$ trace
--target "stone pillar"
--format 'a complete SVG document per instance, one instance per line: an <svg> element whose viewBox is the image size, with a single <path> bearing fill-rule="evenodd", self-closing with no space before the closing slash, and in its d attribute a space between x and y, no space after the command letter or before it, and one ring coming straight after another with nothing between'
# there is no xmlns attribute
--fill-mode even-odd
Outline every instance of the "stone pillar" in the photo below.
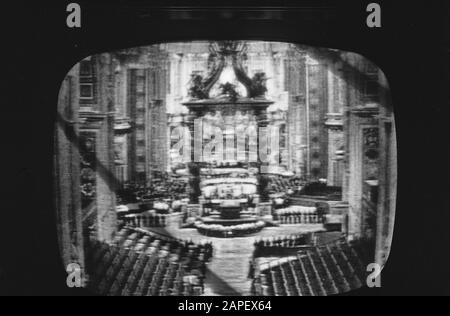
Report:
<svg viewBox="0 0 450 316"><path fill-rule="evenodd" d="M200 171L201 166L198 160L198 153L196 153L196 149L202 149L202 132L195 130L195 121L199 115L194 111L190 111L189 115L186 118L186 124L189 130L191 147L190 150L191 156L191 160L188 164L189 176L189 191L190 204L199 204L199 198L201 193L200 188ZM195 143L199 141L201 143ZM196 135L199 133L200 132L200 135Z"/></svg>
<svg viewBox="0 0 450 316"><path fill-rule="evenodd" d="M117 57L113 59L114 74L115 96L114 101L116 114L115 121L115 159L117 180L119 181L121 187L128 179L129 172L128 159L128 135L131 131L130 121L128 117L127 108L127 69L123 62L121 62Z"/></svg>
<svg viewBox="0 0 450 316"><path fill-rule="evenodd" d="M224 161L229 162L236 162L236 141L235 137L236 121L235 122L236 109L234 109L227 111L224 120L223 143L223 149Z"/></svg>
<svg viewBox="0 0 450 316"><path fill-rule="evenodd" d="M326 126L328 130L328 174L327 178L329 186L342 186L342 180L338 174L340 172L337 163L341 159L340 152L343 151L344 143L343 130L342 115L338 114L329 114L326 122Z"/></svg>
<svg viewBox="0 0 450 316"><path fill-rule="evenodd" d="M268 179L264 174L266 173L266 169L269 165L269 161L263 162L261 159L261 154L263 151L267 151L269 145L269 139L268 135L269 131L268 130L266 135L261 135L261 129L268 127L268 122L266 110L258 110L255 111L257 123L257 150L258 154L257 158L258 178L258 193L262 202L266 202L268 198L267 194L265 194L268 184ZM268 138L264 141L266 145L265 149L261 141L264 136ZM267 155L266 153L263 154Z"/></svg>
<svg viewBox="0 0 450 316"><path fill-rule="evenodd" d="M352 110L349 125L349 171L350 175L348 185L349 219L349 235L353 237L358 238L363 235L363 222L362 206L363 184L366 179L365 174L369 166L365 165L364 140L364 130L376 128L378 123L376 117L378 114L378 108L374 107L361 107Z"/></svg>
<svg viewBox="0 0 450 316"><path fill-rule="evenodd" d="M328 70L328 110L325 125L328 130L328 168L327 179L330 186L342 187L343 179L342 169L341 166L344 153L344 140L343 125L344 125L342 112L345 106L344 102L345 88L342 70L343 65L341 60L335 57L331 59L327 62Z"/></svg>
<svg viewBox="0 0 450 316"><path fill-rule="evenodd" d="M308 133L307 124L308 120L307 115L307 83L308 83L306 62L307 58L305 53L294 50L289 53L285 62L286 82L287 92L289 97L288 102L288 113L287 117L288 127L289 149L289 169L293 171L299 176L305 178L307 173L308 161Z"/></svg>
<svg viewBox="0 0 450 316"><path fill-rule="evenodd" d="M60 250L65 268L68 264L75 263L80 265L84 283L85 279L85 260L81 205L80 182L80 161L78 151L78 111L79 103L78 66L75 66L68 74L62 83L58 103L58 108L55 138L55 164L54 187L56 199L57 225Z"/></svg>
<svg viewBox="0 0 450 316"><path fill-rule="evenodd" d="M344 159L343 163L344 167L343 173L342 198L344 202L348 202L349 200L350 167L350 154L349 150L350 146L350 120L351 116L350 111L351 107L357 104L355 96L355 75L353 70L349 66L347 62L342 63L343 92L342 101L343 107L342 112L343 110L342 121L343 125L344 149ZM344 60L346 56L341 56L341 59Z"/></svg>
<svg viewBox="0 0 450 316"><path fill-rule="evenodd" d="M97 137L97 148L96 152L97 166L96 192L97 200L97 217L98 239L102 241L112 241L115 232L117 228L116 217L116 178L114 172L115 168L114 157L114 96L113 67L110 54L101 54L99 62L99 78L98 82L99 86L99 108L102 115L103 119L100 125Z"/></svg>
<svg viewBox="0 0 450 316"><path fill-rule="evenodd" d="M260 133L262 128L268 128L269 122L267 116L267 114L265 110L259 110L256 112L257 126L257 140L258 156L258 160L257 158L259 168L264 167L262 166L269 163L267 162L263 162L261 159L261 153L268 148L263 148L261 143L262 137ZM269 134L270 130L266 130L268 134L265 136L270 136ZM269 139L267 141L267 146L270 146Z"/></svg>

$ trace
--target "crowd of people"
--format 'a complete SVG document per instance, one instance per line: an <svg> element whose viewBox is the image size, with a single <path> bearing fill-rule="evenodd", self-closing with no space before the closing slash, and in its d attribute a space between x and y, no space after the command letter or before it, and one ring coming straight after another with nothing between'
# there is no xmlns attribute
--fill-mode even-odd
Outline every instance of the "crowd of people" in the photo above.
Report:
<svg viewBox="0 0 450 316"><path fill-rule="evenodd" d="M256 195L256 189L249 189L243 188L244 186L236 184L231 187L232 188L221 190L216 187L209 190L204 190L204 197L207 199L245 199L251 201L255 193ZM250 185L247 186L250 187Z"/></svg>
<svg viewBox="0 0 450 316"><path fill-rule="evenodd" d="M319 209L315 207L309 207L294 205L287 208L277 209L274 213L274 220L278 221L282 224L308 224L323 223L323 215Z"/></svg>
<svg viewBox="0 0 450 316"><path fill-rule="evenodd" d="M289 256L293 254L303 248L312 245L312 233L305 233L303 234L294 234L286 236L268 237L259 239L254 242L254 258L261 257L280 257Z"/></svg>
<svg viewBox="0 0 450 316"><path fill-rule="evenodd" d="M90 277L89 288L96 294L104 295L169 296L182 296L203 295L203 285L206 269L206 264L213 255L212 243L195 244L191 242L177 240L169 237L130 228L124 228L116 235L112 244L95 241L91 241L87 267Z"/></svg>
<svg viewBox="0 0 450 316"><path fill-rule="evenodd" d="M121 223L135 227L166 227L170 221L173 213L181 213L184 205L188 205L189 199L187 193L187 184L184 180L164 178L159 180L153 181L150 185L131 182L125 184L121 189L117 191L117 205L118 218Z"/></svg>
<svg viewBox="0 0 450 316"><path fill-rule="evenodd" d="M340 187L329 186L326 179L319 179L319 180L307 183L298 191L293 194L295 196L303 196L318 197L325 198L331 200L342 200L342 188Z"/></svg>
<svg viewBox="0 0 450 316"><path fill-rule="evenodd" d="M296 177L286 178L287 177L277 176L272 176L270 177L269 178L269 183L268 187L269 191L270 194L283 193L285 193L289 195L299 191L300 189L301 191L302 183L303 183L300 178Z"/></svg>
<svg viewBox="0 0 450 316"><path fill-rule="evenodd" d="M184 198L188 198L187 189L187 182L176 178L165 178L153 181L149 184L146 183L130 182L125 183L117 192L118 204L122 204L137 203L148 200L162 199L171 200L180 200Z"/></svg>
<svg viewBox="0 0 450 316"><path fill-rule="evenodd" d="M172 214L159 214L154 211L148 211L138 214L128 214L123 217L124 224L128 226L135 227L147 228L152 227L166 227L169 223L170 219L174 218Z"/></svg>
<svg viewBox="0 0 450 316"><path fill-rule="evenodd" d="M218 224L206 224L201 221L195 222L195 226L200 233L207 236L214 237L225 238L245 236L261 231L265 227L266 223L263 221L258 221L254 223L249 223L237 225L226 226Z"/></svg>
<svg viewBox="0 0 450 316"><path fill-rule="evenodd" d="M305 245L309 242L311 238L310 234L294 234L287 236L281 236L265 238L261 238L255 241L254 244L256 250L264 248L293 248Z"/></svg>

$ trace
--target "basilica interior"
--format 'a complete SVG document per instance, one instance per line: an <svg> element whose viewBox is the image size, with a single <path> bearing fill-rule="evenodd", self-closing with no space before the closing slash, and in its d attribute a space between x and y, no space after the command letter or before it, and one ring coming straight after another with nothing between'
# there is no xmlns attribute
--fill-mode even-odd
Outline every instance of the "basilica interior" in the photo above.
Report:
<svg viewBox="0 0 450 316"><path fill-rule="evenodd" d="M388 83L382 71L369 60L355 53L288 43L253 41L198 41L182 43L166 43L93 55L82 60L70 70L61 85L55 129L55 200L61 256L65 264L76 262L82 267L84 286L96 295L153 296L320 296L344 293L366 286L367 264L374 263L384 266L388 259L394 226L397 177L395 120Z"/></svg>

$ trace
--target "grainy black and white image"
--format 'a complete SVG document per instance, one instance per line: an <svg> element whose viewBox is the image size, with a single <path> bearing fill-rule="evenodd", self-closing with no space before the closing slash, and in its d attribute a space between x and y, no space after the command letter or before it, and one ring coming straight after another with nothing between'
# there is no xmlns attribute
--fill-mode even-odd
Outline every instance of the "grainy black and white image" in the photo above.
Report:
<svg viewBox="0 0 450 316"><path fill-rule="evenodd" d="M393 107L387 79L375 64L356 53L289 43L254 41L195 41L179 43L165 43L104 53L87 57L72 68L61 85L55 129L55 198L60 249L65 265L76 264L81 268L82 285L97 295L128 296L323 296L344 293L367 286L368 264L378 264L381 268L387 261L393 236L397 181L397 147Z"/></svg>

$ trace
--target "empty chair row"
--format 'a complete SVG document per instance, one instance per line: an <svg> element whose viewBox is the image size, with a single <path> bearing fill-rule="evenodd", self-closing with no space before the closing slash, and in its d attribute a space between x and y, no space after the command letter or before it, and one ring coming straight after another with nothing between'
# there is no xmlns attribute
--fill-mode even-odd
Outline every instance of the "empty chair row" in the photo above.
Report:
<svg viewBox="0 0 450 316"><path fill-rule="evenodd" d="M208 243L200 245L189 242L183 242L155 234L138 231L128 228L124 228L118 232L111 244L95 241L91 242L87 260L87 270L90 277L89 287L97 294L104 295L146 295L150 296L169 295L190 295L201 294L203 290L204 275L206 271L206 264L212 255L212 244Z"/></svg>
<svg viewBox="0 0 450 316"><path fill-rule="evenodd" d="M306 250L298 252L297 257L289 260L283 260L276 264L271 263L268 268L260 270L259 275L254 275L253 290L255 295L296 296L315 296L330 295L347 292L359 288L363 286L364 274L364 262L353 245L343 240L339 240L328 244L316 247L311 247Z"/></svg>

